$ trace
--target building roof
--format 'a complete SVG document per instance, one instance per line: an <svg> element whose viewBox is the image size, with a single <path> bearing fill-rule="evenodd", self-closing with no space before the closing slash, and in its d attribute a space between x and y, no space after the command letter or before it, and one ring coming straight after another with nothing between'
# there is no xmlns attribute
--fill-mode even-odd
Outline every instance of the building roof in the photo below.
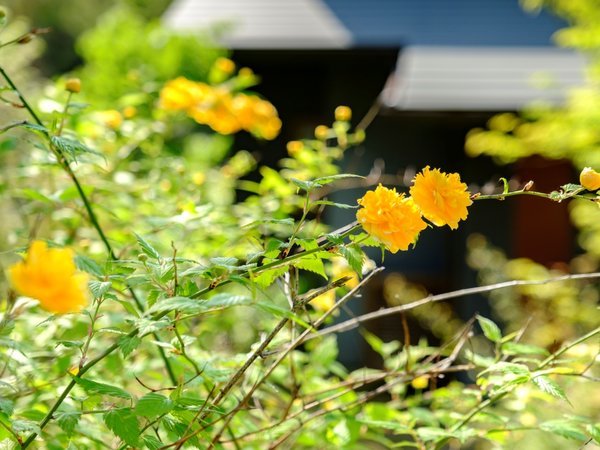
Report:
<svg viewBox="0 0 600 450"><path fill-rule="evenodd" d="M220 24L227 24L230 29L223 36L223 43L232 49L309 48L323 48L336 49L354 47L398 47L408 45L458 46L550 46L552 33L563 26L563 22L544 11L535 14L523 12L517 0L230 0L175 0L165 14L164 19L167 25L180 30L197 30Z"/></svg>
<svg viewBox="0 0 600 450"><path fill-rule="evenodd" d="M220 40L225 46L235 49L312 49L319 48L336 49L350 47L352 41L350 32L321 0L175 0L166 12L163 18L167 25L178 30L191 30L208 29L212 27L225 28Z"/></svg>
<svg viewBox="0 0 600 450"><path fill-rule="evenodd" d="M565 100L569 88L583 84L585 60L582 55L561 49L533 47L516 48L504 47L422 47L416 46L403 49L399 57L396 71L390 78L382 94L382 101L386 106L401 110L424 111L456 110L461 111L487 111L516 110L534 101L542 101L553 104L558 104Z"/></svg>

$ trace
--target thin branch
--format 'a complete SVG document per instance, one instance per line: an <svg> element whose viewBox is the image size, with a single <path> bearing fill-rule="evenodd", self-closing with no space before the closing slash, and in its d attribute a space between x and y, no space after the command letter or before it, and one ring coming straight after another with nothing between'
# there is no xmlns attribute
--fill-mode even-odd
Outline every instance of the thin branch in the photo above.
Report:
<svg viewBox="0 0 600 450"><path fill-rule="evenodd" d="M338 333L348 331L355 328L361 324L372 320L391 315L396 314L429 304L455 298L488 292L511 287L524 286L542 285L554 282L559 282L571 280L593 279L600 278L600 272L583 274L572 274L554 277L541 280L514 280L476 287L462 289L441 294L431 295L422 299L409 303L368 313L360 316L323 329L316 333L305 338L303 342L334 333Z"/></svg>

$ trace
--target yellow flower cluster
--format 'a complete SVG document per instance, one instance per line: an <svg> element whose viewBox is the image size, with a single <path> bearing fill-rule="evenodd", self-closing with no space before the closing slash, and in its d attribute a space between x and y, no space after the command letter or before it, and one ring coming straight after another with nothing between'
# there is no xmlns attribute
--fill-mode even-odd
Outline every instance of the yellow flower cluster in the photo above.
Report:
<svg viewBox="0 0 600 450"><path fill-rule="evenodd" d="M87 284L88 278L87 274L77 271L73 259L74 255L71 249L48 248L46 243L42 241L34 241L31 245L24 261L19 262L11 266L8 271L11 284L15 290L21 295L38 300L42 308L48 311L59 314L79 311L88 303L87 290Z"/></svg>
<svg viewBox="0 0 600 450"><path fill-rule="evenodd" d="M271 103L256 96L242 93L233 93L226 85L212 86L205 83L192 81L181 76L167 82L160 92L160 108L171 111L183 111L198 123L207 125L220 134L232 134L241 130L245 130L263 139L272 140L278 135L281 128L281 121L275 108Z"/></svg>
<svg viewBox="0 0 600 450"><path fill-rule="evenodd" d="M455 173L447 174L437 169L431 170L428 165L413 180L413 184L410 190L411 197L406 197L402 194L398 194L395 189L389 189L380 185L373 191L367 192L364 197L358 200L358 204L362 207L357 213L357 219L366 232L378 239L394 254L399 250L407 250L410 245L415 243L420 233L427 226L423 217L437 226L449 225L451 229L457 229L459 220L465 220L468 214L467 207L471 205L472 201L466 185L460 181L460 176Z"/></svg>

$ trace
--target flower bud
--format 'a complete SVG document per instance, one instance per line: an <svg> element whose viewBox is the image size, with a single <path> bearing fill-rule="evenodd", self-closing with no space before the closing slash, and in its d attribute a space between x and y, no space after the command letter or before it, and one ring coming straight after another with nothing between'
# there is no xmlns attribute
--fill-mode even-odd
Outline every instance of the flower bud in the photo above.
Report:
<svg viewBox="0 0 600 450"><path fill-rule="evenodd" d="M580 184L586 189L590 191L595 191L600 189L600 173L596 172L596 171L589 167L585 167L582 171L580 175Z"/></svg>
<svg viewBox="0 0 600 450"><path fill-rule="evenodd" d="M68 92L75 93L79 93L81 89L81 80L78 78L69 78L65 83L65 88Z"/></svg>
<svg viewBox="0 0 600 450"><path fill-rule="evenodd" d="M315 128L315 137L320 140L324 140L327 139L329 132L329 128L324 125L320 125Z"/></svg>
<svg viewBox="0 0 600 450"><path fill-rule="evenodd" d="M335 113L334 113L336 122L337 121L346 121L346 122L350 120L352 116L352 112L350 108L347 106L339 106L335 109Z"/></svg>

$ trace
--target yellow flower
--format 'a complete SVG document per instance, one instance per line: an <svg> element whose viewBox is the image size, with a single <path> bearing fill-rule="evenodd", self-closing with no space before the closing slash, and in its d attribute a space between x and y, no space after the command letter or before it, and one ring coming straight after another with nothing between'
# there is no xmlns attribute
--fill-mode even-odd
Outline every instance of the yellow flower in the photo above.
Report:
<svg viewBox="0 0 600 450"><path fill-rule="evenodd" d="M326 312L330 310L334 305L336 300L335 289L332 289L316 297L310 301L310 304L318 311L322 312Z"/></svg>
<svg viewBox="0 0 600 450"><path fill-rule="evenodd" d="M434 224L438 226L448 225L453 229L457 229L459 220L465 220L468 214L467 207L472 204L466 184L462 183L458 174L454 173L447 174L437 169L430 170L429 166L426 166L421 173L417 174L413 181L413 185L410 189L410 193L412 197L424 216Z"/></svg>
<svg viewBox="0 0 600 450"><path fill-rule="evenodd" d="M102 111L98 113L100 120L108 127L112 129L118 129L122 125L123 121L123 116L119 111L115 110L105 110L107 111Z"/></svg>
<svg viewBox="0 0 600 450"><path fill-rule="evenodd" d="M182 77L168 81L163 87L160 93L160 107L164 109L173 111L188 110L197 106L201 102L206 101L210 96L212 92L212 88L206 84L192 81Z"/></svg>
<svg viewBox="0 0 600 450"><path fill-rule="evenodd" d="M395 253L399 250L405 250L416 241L420 232L426 228L426 223L422 220L420 212L411 198L404 198L404 194L399 194L393 189L389 189L379 185L375 190L367 192L358 202L362 207L357 213L357 219L365 230L384 244L390 252Z"/></svg>
<svg viewBox="0 0 600 450"><path fill-rule="evenodd" d="M41 308L51 312L60 313L76 312L80 310L88 303L87 292L87 284L88 278L87 274L77 271L74 262L72 249L62 249L48 248L46 243L42 241L33 241L24 260L11 266L8 271L11 284L15 290L21 295L39 300Z"/></svg>
<svg viewBox="0 0 600 450"><path fill-rule="evenodd" d="M585 167L582 171L580 175L580 183L586 190L591 191L595 191L600 189L600 173L596 172L596 171L589 167Z"/></svg>

